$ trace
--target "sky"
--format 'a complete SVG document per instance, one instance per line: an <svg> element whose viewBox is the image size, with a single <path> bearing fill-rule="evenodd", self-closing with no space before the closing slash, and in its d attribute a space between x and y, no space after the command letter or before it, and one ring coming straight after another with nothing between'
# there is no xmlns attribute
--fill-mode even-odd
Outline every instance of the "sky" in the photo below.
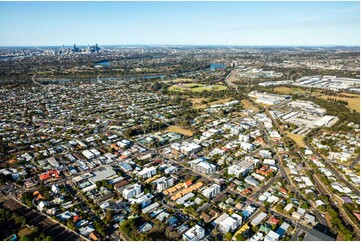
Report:
<svg viewBox="0 0 361 242"><path fill-rule="evenodd" d="M0 46L38 46L85 45L98 43L100 45L130 45L139 44L150 45L154 44L161 45L284 45L296 46L317 45L360 45L360 2L355 2L0 2Z"/></svg>

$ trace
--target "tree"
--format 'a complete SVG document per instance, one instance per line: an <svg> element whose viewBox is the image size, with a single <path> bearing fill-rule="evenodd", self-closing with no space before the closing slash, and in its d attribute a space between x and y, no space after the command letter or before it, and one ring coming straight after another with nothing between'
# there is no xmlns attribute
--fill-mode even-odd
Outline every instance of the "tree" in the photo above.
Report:
<svg viewBox="0 0 361 242"><path fill-rule="evenodd" d="M252 229L253 232L256 233L260 230L259 229L257 226L253 226Z"/></svg>
<svg viewBox="0 0 361 242"><path fill-rule="evenodd" d="M70 218L67 222L67 227L72 230L76 230L76 227L71 219Z"/></svg>
<svg viewBox="0 0 361 242"><path fill-rule="evenodd" d="M237 241L245 241L246 240L242 234L237 234L235 238L236 238Z"/></svg>
<svg viewBox="0 0 361 242"><path fill-rule="evenodd" d="M32 241L32 239L31 239L27 236L23 236L18 239L21 241Z"/></svg>
<svg viewBox="0 0 361 242"><path fill-rule="evenodd" d="M113 217L112 211L110 211L108 210L105 215L104 220L105 224L108 224L112 221Z"/></svg>
<svg viewBox="0 0 361 242"><path fill-rule="evenodd" d="M229 233L226 233L225 238L227 241L231 241L233 236L231 232L227 232Z"/></svg>
<svg viewBox="0 0 361 242"><path fill-rule="evenodd" d="M276 208L275 208L277 212L282 212L283 208L283 206L280 202L279 204L277 204Z"/></svg>
<svg viewBox="0 0 361 242"><path fill-rule="evenodd" d="M102 236L104 237L105 235L104 229L104 225L101 223L97 221L94 221L94 227L97 232Z"/></svg>
<svg viewBox="0 0 361 242"><path fill-rule="evenodd" d="M141 210L140 209L140 205L136 203L132 204L130 207L131 211L135 214L140 214Z"/></svg>
<svg viewBox="0 0 361 242"><path fill-rule="evenodd" d="M270 203L266 201L264 201L264 204L266 208L270 207L271 203Z"/></svg>
<svg viewBox="0 0 361 242"><path fill-rule="evenodd" d="M308 209L309 208L309 204L306 202L305 202L301 204L301 208Z"/></svg>
<svg viewBox="0 0 361 242"><path fill-rule="evenodd" d="M25 225L26 223L26 221L24 217L22 216L15 215L15 219L14 217L15 223L17 225Z"/></svg>

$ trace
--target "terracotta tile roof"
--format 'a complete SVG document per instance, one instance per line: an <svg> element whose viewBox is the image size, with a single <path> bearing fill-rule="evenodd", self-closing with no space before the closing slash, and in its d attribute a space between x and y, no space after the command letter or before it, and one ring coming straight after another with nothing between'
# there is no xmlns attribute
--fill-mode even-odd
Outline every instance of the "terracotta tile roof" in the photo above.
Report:
<svg viewBox="0 0 361 242"><path fill-rule="evenodd" d="M192 183L192 181L190 180L187 181L183 184L187 187L189 187Z"/></svg>
<svg viewBox="0 0 361 242"><path fill-rule="evenodd" d="M275 218L273 215L269 220L269 223L274 224L275 224L275 225L279 223L280 220Z"/></svg>
<svg viewBox="0 0 361 242"><path fill-rule="evenodd" d="M97 240L95 241L99 240L96 235L92 232L89 234L89 237L93 240Z"/></svg>

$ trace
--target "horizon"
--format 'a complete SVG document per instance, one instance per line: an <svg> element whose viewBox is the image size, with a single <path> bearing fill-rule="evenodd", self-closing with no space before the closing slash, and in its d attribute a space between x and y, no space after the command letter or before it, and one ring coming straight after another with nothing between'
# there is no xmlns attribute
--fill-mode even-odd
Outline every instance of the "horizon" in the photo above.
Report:
<svg viewBox="0 0 361 242"><path fill-rule="evenodd" d="M94 43L90 44L75 44L78 47L83 47L92 46L96 44L100 47L120 47L118 46L127 47L256 47L254 48L263 47L297 47L318 48L322 47L326 48L339 47L356 47L360 48L360 45L316 45L318 44L312 45L266 45L268 44L262 45L241 45L233 44L235 45L215 44L105 44ZM63 45L51 44L53 45L39 45L35 46L27 45L12 45L14 46L8 45L9 46L4 45L0 45L0 48L25 48L50 47L54 48L55 47L61 48ZM69 48L74 47L74 44L71 45L65 45L63 46Z"/></svg>
<svg viewBox="0 0 361 242"><path fill-rule="evenodd" d="M78 46L86 46L90 43L97 43L103 46L149 45L176 46L293 46L301 47L312 46L360 46L360 2L350 2L0 2L0 30L2 34L0 38L0 46L12 47L43 46L56 46L60 45L71 46L75 43L85 43Z"/></svg>

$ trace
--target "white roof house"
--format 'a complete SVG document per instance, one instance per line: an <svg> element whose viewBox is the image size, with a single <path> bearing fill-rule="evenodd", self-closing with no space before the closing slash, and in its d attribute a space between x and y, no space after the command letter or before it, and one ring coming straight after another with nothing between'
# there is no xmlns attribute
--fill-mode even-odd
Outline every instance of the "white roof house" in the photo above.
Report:
<svg viewBox="0 0 361 242"><path fill-rule="evenodd" d="M290 211L293 207L293 204L289 203L290 204L287 204L283 210L287 211L286 212Z"/></svg>
<svg viewBox="0 0 361 242"><path fill-rule="evenodd" d="M265 236L264 241L278 241L280 236L280 235L275 232L271 230L272 231L268 231L270 232Z"/></svg>
<svg viewBox="0 0 361 242"><path fill-rule="evenodd" d="M183 239L189 241L198 241L203 239L205 235L205 229L200 226L197 224L191 228L184 233L183 235Z"/></svg>

